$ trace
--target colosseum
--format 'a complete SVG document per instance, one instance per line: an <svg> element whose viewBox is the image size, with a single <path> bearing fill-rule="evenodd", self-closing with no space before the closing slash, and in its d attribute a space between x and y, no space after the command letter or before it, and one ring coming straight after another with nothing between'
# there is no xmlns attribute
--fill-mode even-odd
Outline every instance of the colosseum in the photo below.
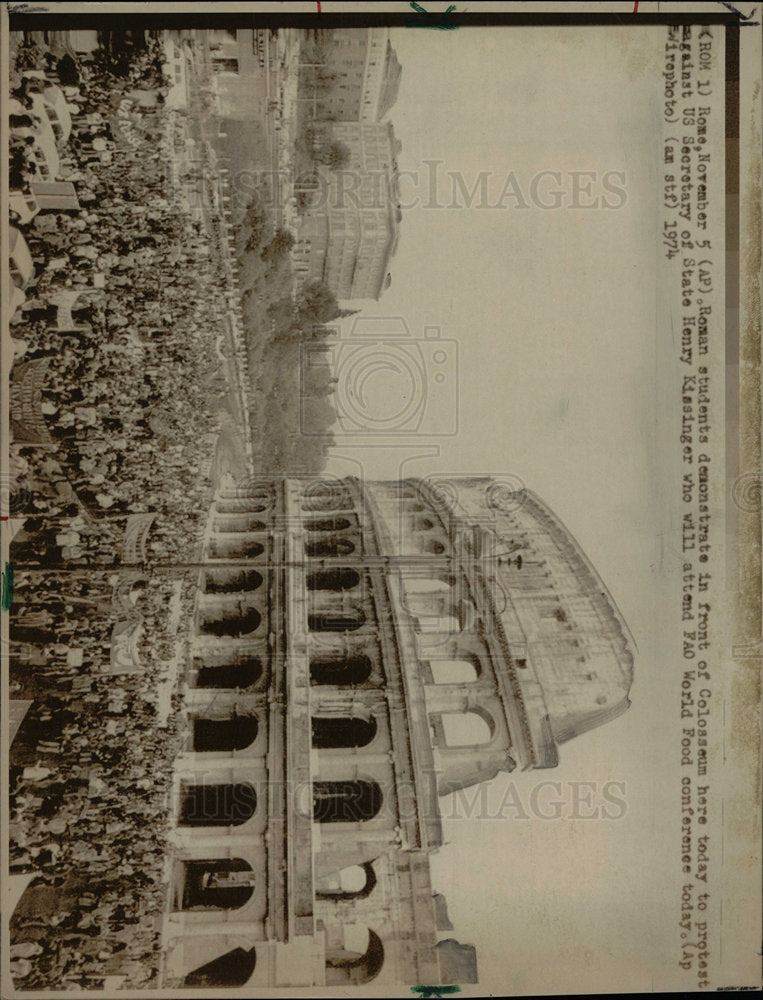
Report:
<svg viewBox="0 0 763 1000"><path fill-rule="evenodd" d="M356 479L255 481L218 491L207 524L184 695L187 741L175 764L166 877L170 890L162 923L163 987L252 988L272 987L476 983L476 949L453 938L445 901L431 884L429 856L444 845L438 798L512 770L556 767L561 743L619 716L628 708L634 647L624 620L579 544L538 496L489 478L472 478L364 483Z"/></svg>

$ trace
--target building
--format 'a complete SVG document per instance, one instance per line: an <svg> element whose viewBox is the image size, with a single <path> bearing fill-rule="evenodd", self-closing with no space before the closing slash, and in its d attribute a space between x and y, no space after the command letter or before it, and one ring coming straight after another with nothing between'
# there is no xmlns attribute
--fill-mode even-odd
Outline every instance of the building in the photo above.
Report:
<svg viewBox="0 0 763 1000"><path fill-rule="evenodd" d="M338 170L321 169L318 186L310 194L311 199L302 217L292 255L295 272L305 280L322 280L339 299L378 299L387 284L390 260L396 249L401 215L397 197L397 155L400 148L391 124L344 122L325 126L327 138L345 147L349 155L347 163Z"/></svg>
<svg viewBox="0 0 763 1000"><path fill-rule="evenodd" d="M571 534L537 496L486 478L365 483L349 478L332 481L285 479L220 490L208 519L186 683L187 749L176 761L172 796L167 906L162 929L162 988L255 988L476 982L476 951L452 938L445 902L430 883L429 856L443 845L438 798L512 770L557 766L559 744L619 716L628 706L634 659L628 629L600 578Z"/></svg>
<svg viewBox="0 0 763 1000"><path fill-rule="evenodd" d="M211 73L212 89L218 114L223 118L239 120L260 120L265 112L266 83L264 69L264 30L242 29L216 29L197 33L197 46L202 50L204 62Z"/></svg>
<svg viewBox="0 0 763 1000"><path fill-rule="evenodd" d="M389 29L385 27L368 28L338 28L321 31L321 65L317 75L321 84L318 98L319 118L342 122L368 121L375 122L382 120L397 99L401 75L401 68L389 37Z"/></svg>

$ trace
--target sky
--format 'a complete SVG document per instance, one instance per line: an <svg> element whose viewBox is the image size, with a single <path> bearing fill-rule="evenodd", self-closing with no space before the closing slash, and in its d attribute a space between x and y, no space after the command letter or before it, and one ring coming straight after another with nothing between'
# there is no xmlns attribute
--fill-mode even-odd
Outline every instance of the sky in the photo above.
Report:
<svg viewBox="0 0 763 1000"><path fill-rule="evenodd" d="M659 772L671 723L660 709L665 693L654 681L664 668L655 652L662 550L658 514L659 442L655 438L658 284L655 130L661 122L661 62L665 28L537 28L392 31L403 72L399 98L389 115L401 146L403 214L390 288L342 328L343 351L352 351L353 329L398 332L404 319L411 338L380 338L376 354L400 355L403 343L426 359L430 412L419 433L405 437L338 436L330 472L389 478L405 475L476 473L515 477L542 496L579 540L616 600L639 645L631 709L621 718L562 747L559 768L494 779L487 801L499 805L510 781L524 801L540 780L563 781L562 797L569 800L571 781L624 782L627 814L615 821L518 819L509 807L505 819L445 820L446 845L433 860L434 888L447 896L455 937L476 944L482 986L521 993L575 990L650 990L654 968L674 964L668 949L673 900L664 894L675 870L645 847L661 836ZM383 365L370 365L363 388L369 407L403 408L421 384ZM511 172L527 208L508 196L501 207L424 207L452 203L450 172L459 172L471 190L481 171L487 171L487 202L495 206ZM573 170L596 173L579 203L600 195L603 175L616 170L626 197L609 195L614 208L571 208ZM446 382L434 385L436 341L413 347L427 328L439 328ZM556 179L546 174L533 199L532 180L542 171L560 171L564 206L548 209ZM438 198L424 179L432 161L441 161Z"/></svg>

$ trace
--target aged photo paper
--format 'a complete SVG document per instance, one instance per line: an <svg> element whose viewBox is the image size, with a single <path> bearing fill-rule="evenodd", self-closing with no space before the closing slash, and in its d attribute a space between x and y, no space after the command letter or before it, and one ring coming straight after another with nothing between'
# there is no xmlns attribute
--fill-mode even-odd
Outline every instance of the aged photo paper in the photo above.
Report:
<svg viewBox="0 0 763 1000"><path fill-rule="evenodd" d="M761 988L760 747L760 489L761 19L756 3L6 4L3 19L2 469L2 768L1 997L396 996L606 994Z"/></svg>

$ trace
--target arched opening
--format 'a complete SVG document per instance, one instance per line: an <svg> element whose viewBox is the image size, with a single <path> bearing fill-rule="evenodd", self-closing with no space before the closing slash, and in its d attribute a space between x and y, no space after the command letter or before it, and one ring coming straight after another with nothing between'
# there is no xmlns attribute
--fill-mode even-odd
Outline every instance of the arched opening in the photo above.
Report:
<svg viewBox="0 0 763 1000"><path fill-rule="evenodd" d="M434 684L449 684L472 683L478 680L478 671L473 661L466 659L443 660L437 659L429 662Z"/></svg>
<svg viewBox="0 0 763 1000"><path fill-rule="evenodd" d="M313 817L315 821L324 823L347 822L363 822L371 819L379 812L382 802L382 790L375 781L361 780L349 781L313 781Z"/></svg>
<svg viewBox="0 0 763 1000"><path fill-rule="evenodd" d="M220 637L233 637L251 633L257 630L261 622L261 614L256 608L243 606L237 603L216 613L208 612L204 613L200 620L200 630L205 634Z"/></svg>
<svg viewBox="0 0 763 1000"><path fill-rule="evenodd" d="M210 570L205 573L204 584L204 593L217 593L248 592L256 590L262 585L263 575L253 570L232 571L219 569L220 570Z"/></svg>
<svg viewBox="0 0 763 1000"><path fill-rule="evenodd" d="M440 541L433 539L422 539L420 543L422 551L432 554L439 555L445 552L445 545Z"/></svg>
<svg viewBox="0 0 763 1000"><path fill-rule="evenodd" d="M355 631L365 623L365 613L359 609L347 609L349 610L327 611L308 615L308 629L313 632L336 632Z"/></svg>
<svg viewBox="0 0 763 1000"><path fill-rule="evenodd" d="M343 947L329 952L326 956L326 985L341 985L345 984L358 985L370 982L376 977L382 968L384 957L383 945L377 934L369 929L346 924L343 929Z"/></svg>
<svg viewBox="0 0 763 1000"><path fill-rule="evenodd" d="M328 538L315 541L309 541L305 543L305 552L308 557L317 558L325 558L346 556L352 553L355 548L354 542L346 538L338 537L340 538Z"/></svg>
<svg viewBox="0 0 763 1000"><path fill-rule="evenodd" d="M353 508L353 501L349 492L345 487L335 483L315 483L305 494L301 502L302 510L316 512L336 510L348 510Z"/></svg>
<svg viewBox="0 0 763 1000"><path fill-rule="evenodd" d="M240 515L227 515L213 520L213 530L219 532L226 533L257 532L266 530L266 523L252 516Z"/></svg>
<svg viewBox="0 0 763 1000"><path fill-rule="evenodd" d="M258 731L258 721L255 716L245 715L226 719L215 719L197 718L193 720L193 730L192 747L195 752L237 751L245 749L255 741Z"/></svg>
<svg viewBox="0 0 763 1000"><path fill-rule="evenodd" d="M229 498L216 501L215 506L216 513L224 515L235 514L261 513L267 509L270 504L265 500L261 499L257 500L247 499L231 499Z"/></svg>
<svg viewBox="0 0 763 1000"><path fill-rule="evenodd" d="M191 988L231 988L243 986L247 983L255 968L256 962L256 952L254 948L247 950L239 947L230 951L195 970L184 978L184 986Z"/></svg>
<svg viewBox="0 0 763 1000"><path fill-rule="evenodd" d="M324 531L328 532L345 530L351 527L351 521L347 518L337 517L335 518L326 518L310 520L304 523L304 527L306 531L313 532Z"/></svg>
<svg viewBox="0 0 763 1000"><path fill-rule="evenodd" d="M184 873L182 900L182 910L210 909L219 910L232 910L240 908L246 904L252 896L255 885L255 875L248 862L238 858L216 860L188 861L183 863Z"/></svg>
<svg viewBox="0 0 763 1000"><path fill-rule="evenodd" d="M424 634L430 634L451 635L460 631L460 625L459 620L452 615L447 613L430 613L416 617L416 632Z"/></svg>
<svg viewBox="0 0 763 1000"><path fill-rule="evenodd" d="M310 661L310 679L312 685L325 685L340 686L359 685L365 683L371 674L372 666L370 658L362 654L354 655L337 654L333 656L312 657Z"/></svg>
<svg viewBox="0 0 763 1000"><path fill-rule="evenodd" d="M441 713L440 720L445 745L449 747L460 747L482 745L492 741L496 729L487 715L473 710L460 713Z"/></svg>
<svg viewBox="0 0 763 1000"><path fill-rule="evenodd" d="M417 517L414 521L415 528L418 530L431 530L434 526L434 521L427 517Z"/></svg>
<svg viewBox="0 0 763 1000"><path fill-rule="evenodd" d="M376 885L377 879L375 871L371 862L367 862L362 865L354 865L343 868L338 872L321 880L316 886L316 897L322 899L346 900L365 898L372 892Z"/></svg>
<svg viewBox="0 0 763 1000"><path fill-rule="evenodd" d="M179 823L183 826L236 826L247 822L256 812L257 796L254 787L248 783L216 784L184 785L181 792L180 813Z"/></svg>
<svg viewBox="0 0 763 1000"><path fill-rule="evenodd" d="M311 590L328 590L335 591L348 590L358 586L360 579L359 573L353 569L345 568L333 568L333 569L311 572L307 574L307 587Z"/></svg>
<svg viewBox="0 0 763 1000"><path fill-rule="evenodd" d="M218 536L210 541L208 553L211 558L228 559L255 558L264 552L264 545L250 539L223 539Z"/></svg>
<svg viewBox="0 0 763 1000"><path fill-rule="evenodd" d="M368 745L376 735L377 729L377 722L373 717L365 719L354 716L344 717L329 717L313 716L312 721L312 747L319 749L362 747Z"/></svg>
<svg viewBox="0 0 763 1000"><path fill-rule="evenodd" d="M260 659L256 657L249 657L240 661L217 666L211 665L204 665L200 667L196 675L195 686L199 688L217 688L221 689L234 688L246 688L256 683L262 675L262 664Z"/></svg>
<svg viewBox="0 0 763 1000"><path fill-rule="evenodd" d="M404 583L406 595L412 598L419 595L430 594L445 594L450 595L456 583L456 577L447 575L439 576L405 576Z"/></svg>

